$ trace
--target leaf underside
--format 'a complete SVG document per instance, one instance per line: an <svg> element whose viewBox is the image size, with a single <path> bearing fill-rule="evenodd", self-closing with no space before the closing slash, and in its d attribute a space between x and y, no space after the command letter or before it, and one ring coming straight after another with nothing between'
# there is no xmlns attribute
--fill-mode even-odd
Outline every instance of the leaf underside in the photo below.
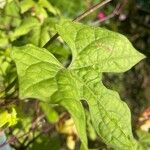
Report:
<svg viewBox="0 0 150 150"><path fill-rule="evenodd" d="M68 68L64 68L53 55L46 50L32 45L28 45L21 47L14 48L12 52L12 57L16 64L18 73L20 88L20 98L24 99L27 98L35 98L46 102L59 104L65 107L69 111L73 118L80 138L83 143L85 148L87 149L86 120L84 110L80 100L85 100L89 106L89 109L93 123L93 125L98 134L105 143L116 149L135 149L136 145L132 134L131 125L131 115L128 106L120 100L119 94L106 88L101 81L103 72L123 72L128 70L138 62L144 58L144 56L134 49L130 42L124 36L102 28L95 28L78 23L72 23L71 21L65 20L60 23L56 28L58 33L69 46L71 48L73 57L71 64Z"/></svg>

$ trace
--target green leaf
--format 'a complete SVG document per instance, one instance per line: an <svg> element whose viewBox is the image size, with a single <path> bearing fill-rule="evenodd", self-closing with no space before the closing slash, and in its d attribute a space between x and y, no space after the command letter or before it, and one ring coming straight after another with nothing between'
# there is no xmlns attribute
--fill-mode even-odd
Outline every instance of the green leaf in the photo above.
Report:
<svg viewBox="0 0 150 150"><path fill-rule="evenodd" d="M0 119L1 117L0 122L0 128L1 128L5 125L6 125L7 123L8 127L16 124L18 119L17 120L17 116L15 115L17 115L15 110L13 107L11 112L9 112L6 110L1 110L0 113Z"/></svg>
<svg viewBox="0 0 150 150"><path fill-rule="evenodd" d="M84 111L80 102L79 103L79 98L80 96L78 90L79 85L77 83L75 88L74 86L76 81L73 77L73 81L70 72L67 72L65 68L63 68L59 62L55 59L53 55L44 49L35 47L36 46L28 45L27 46L17 47L19 48L14 48L12 52L12 57L15 61L17 66L17 71L19 76L20 92L20 98L24 99L25 98L35 98L53 103L58 103L68 109L74 119L76 126L77 129L81 139L84 144L85 148L87 144L85 124L85 116ZM71 85L67 87L66 86L68 83L68 81ZM63 71L61 73L61 70L65 70ZM64 81L67 80L67 83ZM73 105L74 107L71 106Z"/></svg>
<svg viewBox="0 0 150 150"><path fill-rule="evenodd" d="M36 18L32 17L27 17L29 18L25 18L20 26L17 28L15 30L11 35L11 39L12 41L16 39L21 36L25 35L26 34L32 30L36 27L40 26L40 24L38 20Z"/></svg>
<svg viewBox="0 0 150 150"><path fill-rule="evenodd" d="M43 47L48 41L49 40L50 40L49 26L48 26L44 25L46 26L41 27L41 33L40 37L41 37L39 45L41 46L39 47Z"/></svg>
<svg viewBox="0 0 150 150"><path fill-rule="evenodd" d="M81 11L85 10L87 6L87 2L86 1L76 0L56 0L58 1L54 0L51 0L51 2L53 5L54 6L55 6L60 9L61 12L65 14L64 15L72 17L74 17L75 14L77 14L81 13ZM93 3L94 0L92 0Z"/></svg>
<svg viewBox="0 0 150 150"><path fill-rule="evenodd" d="M21 13L23 13L27 11L32 8L35 4L36 3L32 0L22 0L19 5L20 5Z"/></svg>
<svg viewBox="0 0 150 150"><path fill-rule="evenodd" d="M50 12L55 15L57 15L59 12L56 8L52 6L52 5L49 1L45 0L39 0L38 3L37 3L32 0L24 0L20 2L21 13L23 13L34 7L34 8L38 9L43 8L45 8ZM38 11L37 9L36 11Z"/></svg>
<svg viewBox="0 0 150 150"><path fill-rule="evenodd" d="M63 70L62 72L61 70L57 76L56 81L57 79L58 90L53 94L51 98L53 102L57 100L57 104L58 103L66 108L72 116L74 120L74 122L76 126L78 133L86 149L87 147L86 129L86 125L85 116L84 110L80 101L82 96L81 97L82 86L74 74L74 71L73 73L67 70Z"/></svg>
<svg viewBox="0 0 150 150"><path fill-rule="evenodd" d="M70 21L62 21L61 25L57 26L57 31L65 41L71 48L73 55L73 59L71 64L69 67L70 70L75 70L79 79L80 77L80 83L83 83L83 98L88 102L90 110L92 121L93 119L93 124L97 132L104 142L113 147L119 149L132 149L136 147L135 141L132 134L131 127L131 120L130 111L125 103L121 102L117 93L107 89L103 85L100 80L100 73L105 72L123 72L129 69L139 61L145 57L135 50L129 41L123 36L119 34L105 29L86 26L79 23L73 23Z"/></svg>
<svg viewBox="0 0 150 150"><path fill-rule="evenodd" d="M44 49L39 48L31 45L27 45L19 48L14 48L13 53L12 51L12 56L16 63L17 67L17 71L19 75L20 91L20 97L23 98L28 98L30 97L39 99L45 101L49 101L51 96L57 89L57 85L55 77L59 70L63 68L61 64L54 58L54 56Z"/></svg>
<svg viewBox="0 0 150 150"><path fill-rule="evenodd" d="M40 6L41 6L47 9L47 10L55 15L59 13L59 11L55 8L54 8L50 2L46 0L39 0L39 2L38 2Z"/></svg>
<svg viewBox="0 0 150 150"><path fill-rule="evenodd" d="M59 115L58 114L51 105L48 104L50 103L42 103L41 101L40 105L42 109L45 114L47 119L49 122L54 123L58 122L59 118Z"/></svg>
<svg viewBox="0 0 150 150"><path fill-rule="evenodd" d="M104 142L115 149L126 150L130 149L133 150L137 148L137 143L132 135L131 126L131 116L130 111L126 104L120 100L119 96L117 93L106 88L101 81L103 72L125 72L138 62L144 58L144 56L135 50L128 40L124 36L102 28L94 28L77 23L73 23L65 20L57 27L57 31L70 47L72 51L73 59L71 64L68 68L64 68L56 59L53 55L44 49L29 45L18 48L14 48L12 52L12 57L15 61L17 68L19 78L20 90L20 98L35 98L52 103L56 103L65 107L73 117L77 130L85 149L87 149L86 128L86 119L84 110L80 100L86 100L89 106L89 110L95 130Z"/></svg>
<svg viewBox="0 0 150 150"><path fill-rule="evenodd" d="M86 99L89 105L90 112L94 127L99 135L103 140L106 144L116 148L123 149L131 149L133 142L134 142L131 129L131 119L130 112L127 106L124 102L120 101L119 95L117 93L107 89L101 82L100 84L100 78L98 74L97 75L94 79L92 74L91 79L85 79L84 84L84 99Z"/></svg>
<svg viewBox="0 0 150 150"><path fill-rule="evenodd" d="M7 1L6 5L5 6L3 11L4 11L3 17L0 17L0 24L2 24L7 27L7 26L10 27L17 27L19 26L21 21L21 17L19 12L20 10L18 6L16 1Z"/></svg>
<svg viewBox="0 0 150 150"><path fill-rule="evenodd" d="M143 130L138 130L136 131L139 138L139 141L142 146L146 148L144 149L148 149L149 146L150 148L150 133L149 132L141 131Z"/></svg>
<svg viewBox="0 0 150 150"><path fill-rule="evenodd" d="M6 48L9 42L8 38L4 31L1 31L0 29L0 48Z"/></svg>
<svg viewBox="0 0 150 150"><path fill-rule="evenodd" d="M72 51L73 55L73 60L71 65L71 69L77 69L91 67L99 72L123 72L128 70L134 65L138 62L145 57L145 56L136 51L126 37L118 33L113 32L103 28L96 28L88 26L78 23L74 23L70 21L63 21L58 27L57 25L57 30L61 36L64 40L70 47Z"/></svg>
<svg viewBox="0 0 150 150"><path fill-rule="evenodd" d="M57 42L55 42L48 47L49 51L63 64L64 64L65 67L68 62L68 58L70 55L71 54L69 49L67 49L64 45L60 44L57 40Z"/></svg>
<svg viewBox="0 0 150 150"><path fill-rule="evenodd" d="M26 40L26 45L28 43L32 44L36 46L39 46L40 44L40 36L42 39L41 34L42 32L41 27L42 26L35 26L29 34L25 36ZM44 40L44 37L43 38Z"/></svg>
<svg viewBox="0 0 150 150"><path fill-rule="evenodd" d="M58 135L54 135L48 136L41 135L38 139L34 140L34 141L31 145L30 150L40 150L45 149L45 150L49 148L53 150L57 150L61 149L61 145L60 140Z"/></svg>

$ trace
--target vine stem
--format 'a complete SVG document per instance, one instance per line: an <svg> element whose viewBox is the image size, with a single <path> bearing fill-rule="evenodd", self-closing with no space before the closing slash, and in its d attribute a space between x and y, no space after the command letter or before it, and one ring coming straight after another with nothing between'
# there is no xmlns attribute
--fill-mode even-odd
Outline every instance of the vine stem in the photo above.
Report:
<svg viewBox="0 0 150 150"><path fill-rule="evenodd" d="M77 21L77 22L81 20L87 16L92 13L99 8L102 7L108 3L112 1L113 0L105 0L102 2L100 2L95 5L91 7L81 14L73 19L72 21L74 22ZM46 48L56 39L60 36L59 35L57 32L43 47Z"/></svg>
<svg viewBox="0 0 150 150"><path fill-rule="evenodd" d="M121 0L123 1L119 2L111 14L107 16L102 19L97 21L91 25L98 25L96 24L101 23L114 17L120 14L127 2L127 0Z"/></svg>
<svg viewBox="0 0 150 150"><path fill-rule="evenodd" d="M86 17L87 16L92 13L99 8L105 5L111 1L113 0L106 0L102 2L100 2L97 4L91 7L87 10L72 20L75 21L79 21Z"/></svg>

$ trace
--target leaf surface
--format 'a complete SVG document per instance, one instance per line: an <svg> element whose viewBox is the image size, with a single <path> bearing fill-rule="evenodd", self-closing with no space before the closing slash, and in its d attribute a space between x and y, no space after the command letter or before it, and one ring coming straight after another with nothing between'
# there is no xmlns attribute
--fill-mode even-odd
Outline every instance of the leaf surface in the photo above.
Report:
<svg viewBox="0 0 150 150"><path fill-rule="evenodd" d="M28 46L18 47L14 48L13 52L12 53L12 57L15 61L17 66L17 71L19 75L20 91L20 97L24 99L25 98L36 98L44 101L48 101L53 93L57 90L57 83L55 77L56 75L63 67L57 60L53 55L44 49L36 47L32 45L26 45Z"/></svg>
<svg viewBox="0 0 150 150"><path fill-rule="evenodd" d="M131 125L131 115L128 106L122 101L117 93L106 88L101 81L103 72L125 72L145 57L142 54L135 50L129 41L124 36L102 28L95 28L83 25L79 23L74 23L65 20L57 26L57 30L63 39L71 48L73 57L71 64L68 68L64 68L52 54L47 51L47 50L30 45L13 49L12 56L15 61L17 68L19 78L20 90L20 98L35 98L52 103L56 103L62 105L69 111L73 118L79 135L84 146L87 150L86 125L86 121L84 109L81 103L81 99L87 101L89 108L89 110L95 130L105 143L116 149L125 150L131 149L132 150L136 149L137 144L132 134Z"/></svg>
<svg viewBox="0 0 150 150"><path fill-rule="evenodd" d="M137 51L131 44L126 37L118 33L113 32L103 28L99 28L87 26L79 23L74 23L70 21L64 21L59 25L57 26L57 30L58 32L64 40L70 47L72 51L73 55L73 60L71 64L71 69L78 69L82 68L91 67L98 71L99 72L123 72L128 70L138 62L145 57L145 56Z"/></svg>
<svg viewBox="0 0 150 150"><path fill-rule="evenodd" d="M71 114L75 122L76 127L79 135L85 147L87 147L86 128L86 126L84 110L79 100L80 96L78 89L79 85L78 86L77 82L74 77L72 77L71 73L64 68L51 53L44 49L36 47L32 45L27 45L25 46L13 48L12 57L15 60L19 77L20 92L20 97L21 99L30 98L35 98L43 101L60 104L61 105L65 107Z"/></svg>
<svg viewBox="0 0 150 150"><path fill-rule="evenodd" d="M73 55L72 63L69 67L70 70L74 70L77 74L77 76L83 85L83 94L81 98L85 99L88 103L90 111L93 124L97 132L104 142L113 147L117 149L133 149L137 146L132 134L131 125L131 116L130 111L128 107L125 103L121 101L119 95L115 92L108 89L102 84L101 80L103 72L123 72L129 70L131 67L144 58L144 56L135 50L127 38L120 34L101 28L96 28L88 26L83 25L79 23L74 23L70 21L64 21L59 25L57 26L57 30L60 35L64 40L70 47L72 51Z"/></svg>

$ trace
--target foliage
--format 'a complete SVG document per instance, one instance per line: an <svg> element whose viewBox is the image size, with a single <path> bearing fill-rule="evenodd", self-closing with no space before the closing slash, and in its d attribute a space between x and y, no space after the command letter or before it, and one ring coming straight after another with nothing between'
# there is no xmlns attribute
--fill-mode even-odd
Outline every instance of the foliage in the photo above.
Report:
<svg viewBox="0 0 150 150"><path fill-rule="evenodd" d="M16 116L16 112L14 108L12 108L12 112L9 113L7 110L4 110L0 112L0 118L1 118L0 123L0 127L1 129L4 125L8 124L8 126L12 126L12 125L16 124L17 120Z"/></svg>
<svg viewBox="0 0 150 150"><path fill-rule="evenodd" d="M91 26L73 22L63 18L62 16L72 17L76 16L82 12L88 7L98 1L74 1L34 0L13 0L9 0L0 4L0 37L0 118L0 128L7 130L8 136L15 135L19 138L15 142L9 143L16 149L46 149L50 147L57 150L61 148L78 149L84 149L93 148L98 143L98 148L129 150L127 149L140 150L148 149L149 145L147 141L142 139L148 139L149 134L139 131L137 133L139 140L132 134L131 120L131 113L126 103L122 101L119 95L116 91L110 89L103 83L104 73L122 73L128 71L136 64L146 57L136 50L125 36L101 27L91 27ZM46 49L42 48L57 31L60 37L51 43ZM104 25L116 31L116 26L106 21ZM95 24L91 21L96 15L95 12L90 23L86 20L83 21L87 24ZM113 7L111 4L107 10L106 14L110 13ZM114 89L122 88L116 83ZM93 147L91 145L92 141L96 142ZM78 136L82 143L80 147ZM118 26L122 27L119 21Z"/></svg>
<svg viewBox="0 0 150 150"><path fill-rule="evenodd" d="M33 98L52 103L57 103L67 108L72 115L79 135L86 149L87 146L86 133L86 124L84 111L79 100L86 100L89 106L89 110L92 118L94 127L97 132L105 142L115 148L124 149L131 149L135 146L133 137L131 132L130 121L130 113L126 105L119 100L119 97L116 93L106 89L103 85L100 80L103 72L118 72L125 71L132 67L136 63L145 57L141 53L136 52L127 39L120 35L104 29L98 28L93 28L79 24L65 21L56 27L58 32L71 48L73 56L71 64L67 69L62 66L53 55L49 53L44 49L42 49L29 45L14 49L12 53L12 57L16 62L20 85L20 98L24 99L27 98ZM125 112L126 112L126 116L122 117ZM122 51L126 48L126 52Z"/></svg>

